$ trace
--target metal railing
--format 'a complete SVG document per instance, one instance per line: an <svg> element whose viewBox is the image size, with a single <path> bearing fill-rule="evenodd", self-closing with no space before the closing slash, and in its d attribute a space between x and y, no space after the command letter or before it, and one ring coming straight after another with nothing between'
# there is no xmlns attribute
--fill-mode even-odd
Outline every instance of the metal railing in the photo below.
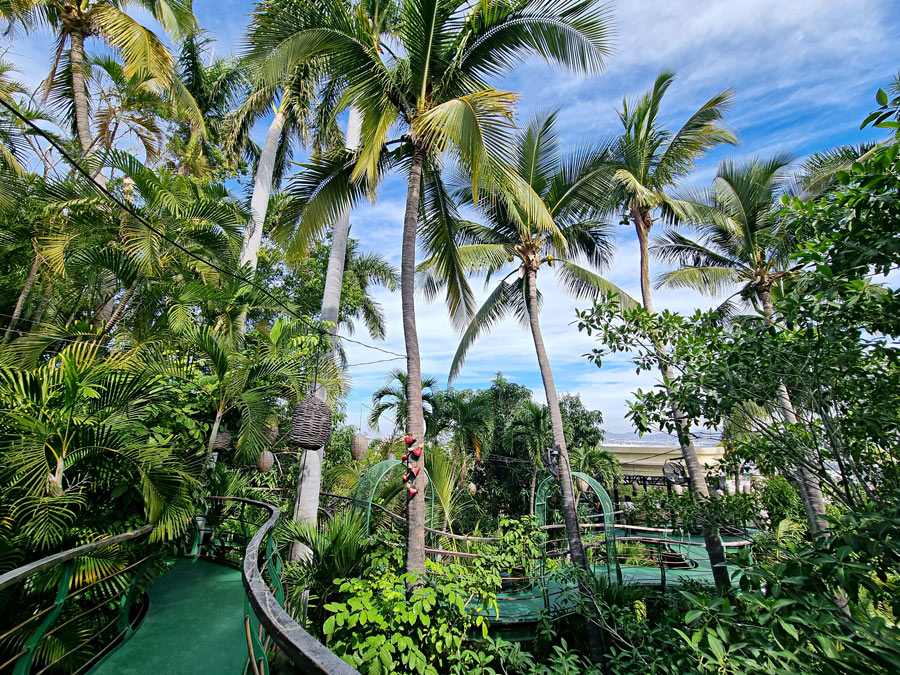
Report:
<svg viewBox="0 0 900 675"><path fill-rule="evenodd" d="M325 647L293 619L284 609L284 593L281 584L281 571L274 531L280 516L279 508L264 502L237 498L211 497L213 501L229 501L259 508L268 512L268 517L250 538L245 550L242 566L242 575L246 596L244 624L250 662L250 671L255 675L269 675L268 652L276 646L300 672L345 675L359 675L357 671Z"/></svg>
<svg viewBox="0 0 900 675"><path fill-rule="evenodd" d="M152 578L146 573L172 553L162 545L153 545L150 551L122 551L121 564L100 566L98 573L88 573L86 563L101 550L141 541L153 530L151 524L141 528L54 554L0 575L0 674L33 675L64 673L73 675L85 672L137 627L140 617L134 607ZM206 499L212 503L240 507L207 514L210 528L198 524L188 555L222 559L240 567L245 591L243 624L248 653L247 674L269 675L269 656L280 651L299 673L333 673L337 675L358 675L358 672L321 644L285 611L285 593L282 584L283 566L273 532L280 515L279 508L264 502L238 498L211 496ZM253 520L246 512L259 511L264 517ZM64 635L80 635L79 640L59 639Z"/></svg>
<svg viewBox="0 0 900 675"><path fill-rule="evenodd" d="M128 561L127 552L117 560L103 564L99 551L142 540L153 528L148 524L142 528L96 541L43 558L0 575L0 593L3 599L3 619L13 625L0 627L0 671L21 675L61 672L80 673L88 669L115 644L133 630L137 621L131 612L146 576L159 556L153 552Z"/></svg>

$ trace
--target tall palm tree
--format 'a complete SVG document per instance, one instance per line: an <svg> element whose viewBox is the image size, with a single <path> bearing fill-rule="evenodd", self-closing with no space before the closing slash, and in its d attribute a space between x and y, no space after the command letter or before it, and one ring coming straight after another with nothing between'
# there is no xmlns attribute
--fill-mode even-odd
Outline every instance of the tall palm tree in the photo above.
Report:
<svg viewBox="0 0 900 675"><path fill-rule="evenodd" d="M529 514L534 516L534 501L538 474L542 467L541 455L553 446L553 432L548 407L537 404L530 400L524 402L514 411L504 436L504 442L509 447L523 445L532 463L532 475L530 489Z"/></svg>
<svg viewBox="0 0 900 675"><path fill-rule="evenodd" d="M610 194L610 213L634 225L640 252L640 284L643 307L653 314L649 265L649 234L656 219L678 213L681 204L669 194L676 184L688 175L699 158L711 148L724 143L734 144L738 140L721 122L733 99L732 90L725 90L712 97L687 119L675 133L660 124L659 114L662 101L675 76L673 72L662 72L657 78L652 89L635 101L624 101L619 117L625 130L613 146L612 160L609 165L613 188ZM695 494L703 500L709 496L702 468L681 411L676 406L672 413L678 425L679 441ZM717 533L709 532L706 540L717 581L722 586L729 583L724 566L724 551ZM661 357L660 368L665 378L672 379L674 372Z"/></svg>
<svg viewBox="0 0 900 675"><path fill-rule="evenodd" d="M403 129L396 154L409 172L401 251L401 298L407 359L409 415L407 432L420 443L424 440L424 411L422 402L420 358L415 315L416 240L424 175L436 170L442 157L449 155L458 160L475 184L507 180L519 188L520 202L534 219L550 220L540 203L496 158L505 151L515 95L488 87L487 78L500 76L529 54L585 72L599 72L609 51L607 9L593 0L525 0L514 3L471 3L460 0L409 0L400 6L390 42L380 38L381 27L340 0L309 2L270 0L270 20L254 34L262 71L277 76L278 64L286 58L324 56L324 69L346 84L343 108L353 102L362 114L360 151L354 156L340 155L328 175L343 178L331 181L327 190L314 191L303 217L314 220L326 213L329 225L339 212L376 186L384 170L391 129ZM418 494L409 502L407 568L414 572L424 571L424 472L417 479ZM453 250L445 249L445 256L452 260Z"/></svg>
<svg viewBox="0 0 900 675"><path fill-rule="evenodd" d="M578 298L597 299L601 294L618 293L626 304L630 299L622 291L579 262L599 269L610 261L612 251L602 213L595 205L598 192L603 186L603 148L587 148L562 157L555 131L555 112L536 115L518 135L513 158L515 168L522 180L551 216L550 222L539 221L529 216L527 208L516 201L510 203L497 194L484 201L483 213L487 225L462 222L458 224L459 240L471 242L459 246L457 253L467 270L494 276L514 261L519 265L504 276L472 318L464 332L452 363L449 378L454 379L461 368L467 352L476 339L511 312L530 328L546 394L554 442L558 457L563 512L573 562L587 567L578 524L564 427L557 393L539 322L538 272L542 266L555 267L557 279L567 291ZM436 257L422 263L425 273L440 274ZM435 291L445 286L444 280L437 276L431 285Z"/></svg>
<svg viewBox="0 0 900 675"><path fill-rule="evenodd" d="M780 197L789 185L787 170L793 160L789 154L779 154L767 159L756 158L741 164L726 160L720 166L713 186L700 201L683 205L682 215L692 223L700 236L695 240L674 231L668 231L654 242L654 251L660 258L681 264L679 268L661 275L657 285L696 289L703 293L713 294L740 283L740 293L745 300L760 308L768 323L774 323L772 292L792 271L788 266L790 254L796 249L797 234L778 214L781 208ZM812 533L827 530L821 482L805 460L797 466L798 482ZM778 388L779 408L786 422L796 425L797 415L786 386L782 381Z"/></svg>
<svg viewBox="0 0 900 675"><path fill-rule="evenodd" d="M197 29L190 0L132 0L124 2L109 0L89 0L73 3L62 0L1 0L0 5L0 16L11 24L20 24L27 30L48 25L56 34L57 50L52 69L45 83L48 92L56 77L57 68L68 45L67 59L70 81L65 84L73 98L74 127L82 152L87 155L94 145L90 127L90 108L85 72L85 41L91 37L99 38L120 52L125 67L124 74L127 79L140 72L144 72L164 83L170 83L174 68L174 59L159 37L132 17L133 10L144 10L161 24L168 35L175 41Z"/></svg>

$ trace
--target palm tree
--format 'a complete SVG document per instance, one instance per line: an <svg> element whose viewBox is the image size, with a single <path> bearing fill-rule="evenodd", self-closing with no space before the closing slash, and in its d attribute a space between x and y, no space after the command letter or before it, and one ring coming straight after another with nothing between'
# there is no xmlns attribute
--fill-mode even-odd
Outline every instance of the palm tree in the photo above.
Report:
<svg viewBox="0 0 900 675"><path fill-rule="evenodd" d="M624 302L630 302L626 294L579 262L598 268L608 263L612 250L601 211L596 208L597 190L602 187L604 152L602 148L586 148L561 157L554 125L556 113L535 116L518 136L513 160L517 173L551 216L549 224L529 217L527 208L516 201L510 203L497 194L485 202L484 215L487 225L459 222L459 240L473 242L459 246L457 253L467 269L493 276L513 261L520 264L503 278L472 318L462 337L451 366L449 380L454 379L460 370L467 352L478 336L510 313L527 323L533 339L547 399L554 442L558 457L563 512L573 561L580 566L588 565L582 546L576 512L565 434L558 397L539 322L538 272L542 266L555 267L557 278L566 290L577 298L594 299L605 293L618 293ZM422 263L423 271L440 274L436 257ZM443 280L438 278L431 285L436 290L443 287Z"/></svg>
<svg viewBox="0 0 900 675"><path fill-rule="evenodd" d="M637 235L640 253L640 284L643 307L653 314L649 265L649 235L656 216L671 217L679 212L681 204L669 194L679 181L688 175L698 159L711 148L724 143L735 144L737 140L733 133L721 124L724 113L731 105L733 94L731 90L725 90L715 95L689 117L679 130L674 133L659 124L659 113L663 98L675 77L673 72L662 72L657 78L651 91L632 102L624 101L619 116L625 130L613 146L612 159L609 165L613 188L609 197L610 213L622 216L623 222L632 222ZM673 415L678 425L679 441L695 494L703 500L709 496L704 474L682 413L676 406ZM727 573L719 563L724 563L724 550L717 534L709 533L707 544L718 584L728 585ZM664 378L672 380L674 373L661 354L660 365Z"/></svg>
<svg viewBox="0 0 900 675"><path fill-rule="evenodd" d="M793 270L788 267L790 254L797 248L797 234L778 214L781 208L780 198L789 184L786 170L794 159L789 154L778 154L766 160L756 158L741 164L726 160L720 166L712 188L700 202L683 205L682 214L692 222L700 237L694 240L671 230L655 242L654 251L661 259L679 263L680 268L661 275L658 285L696 289L705 294L715 294L736 284L741 284L740 293L745 300L760 308L767 322L774 324L772 292ZM827 531L828 525L824 517L824 500L819 479L804 459L797 468L798 481L811 532ZM786 423L797 424L797 416L786 385L782 381L778 387L779 406Z"/></svg>
<svg viewBox="0 0 900 675"><path fill-rule="evenodd" d="M82 3L72 3L61 0L1 0L0 5L0 16L12 25L20 24L27 30L40 26L49 26L56 35L57 50L52 70L44 84L48 92L56 77L57 68L68 44L68 72L71 80L64 84L72 95L75 132L84 155L90 154L94 144L90 129L90 112L87 83L85 79L85 40L90 37L98 37L121 54L125 66L124 75L128 79L142 71L164 83L171 82L174 66L174 59L163 43L153 32L136 21L130 14L135 10L147 11L160 24L174 41L196 30L196 21L190 3L183 0L133 0L125 2L109 0L87 0Z"/></svg>
<svg viewBox="0 0 900 675"><path fill-rule="evenodd" d="M504 442L508 447L519 446L524 446L532 463L532 475L530 487L529 514L534 516L534 501L538 474L542 467L541 455L553 447L553 432L548 407L537 404L530 400L523 402L514 412L505 433Z"/></svg>
<svg viewBox="0 0 900 675"><path fill-rule="evenodd" d="M228 170L232 164L232 159L224 152L226 120L240 94L247 87L247 76L240 64L233 58L207 56L212 41L202 31L188 36L182 41L177 58L177 77L200 111L205 128L205 134L198 134L196 124L191 120L180 120L169 140L169 148L176 171L184 175L188 173L198 177L208 175L212 172Z"/></svg>
<svg viewBox="0 0 900 675"><path fill-rule="evenodd" d="M443 423L451 435L451 446L462 457L462 465L460 471L460 481L464 481L467 473L468 457L470 451L474 456L476 466L481 465L484 447L491 437L495 420L490 403L483 395L473 395L469 392L450 389L437 395L433 417L439 418L441 422L431 426L435 427ZM433 427L429 435L436 436Z"/></svg>
<svg viewBox="0 0 900 675"><path fill-rule="evenodd" d="M408 375L400 369L392 369L389 374L384 385L372 394L373 407L368 419L369 426L377 429L381 418L386 413L392 415L394 422L394 432L398 433L407 427L409 423L408 382ZM427 377L421 380L420 388L423 393L423 402L428 405L424 408L425 418L429 423L435 403L435 390L437 386L437 379L433 377Z"/></svg>
<svg viewBox="0 0 900 675"><path fill-rule="evenodd" d="M571 455L572 470L596 477L599 476L601 482L608 487L621 480L622 472L619 459L615 454L605 449L600 444L593 447L583 445L573 450Z"/></svg>
<svg viewBox="0 0 900 675"><path fill-rule="evenodd" d="M382 25L339 0L300 3L289 0L269 0L269 20L254 33L260 68L276 81L280 63L289 58L323 56L325 71L346 84L343 106L354 103L362 114L360 149L356 155L340 154L326 175L333 177L325 190L313 191L302 218L314 221L325 213L329 225L342 209L350 207L367 190L373 190L386 167L389 131L399 126L402 130L394 160L408 162L409 174L401 251L401 296L408 376L408 433L420 443L424 440L425 423L421 386L421 368L415 316L416 243L424 173L435 172L443 156L453 155L471 176L474 185L503 178L518 186L522 204L532 218L548 220L539 203L496 159L506 150L514 95L487 86L486 78L500 76L529 54L585 72L598 72L609 49L607 8L589 0L525 0L515 3L470 3L459 0L410 0L399 7L391 41L381 40ZM417 478L418 495L409 502L407 568L414 572L424 572L424 473ZM445 257L453 258L452 250L444 249Z"/></svg>

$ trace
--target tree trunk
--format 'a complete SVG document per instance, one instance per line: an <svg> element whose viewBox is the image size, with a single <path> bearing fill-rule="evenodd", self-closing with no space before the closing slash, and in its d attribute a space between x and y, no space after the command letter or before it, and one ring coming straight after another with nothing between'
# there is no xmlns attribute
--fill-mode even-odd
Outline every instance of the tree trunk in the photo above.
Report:
<svg viewBox="0 0 900 675"><path fill-rule="evenodd" d="M559 403L551 368L543 340L538 317L537 270L530 267L527 272L528 294L527 302L529 321L549 410L555 446L558 453L558 476L561 493L561 506L565 523L567 540L571 558L574 564L585 570L588 575L592 573L581 539L572 476ZM592 661L596 663L605 663L605 641L600 628L595 622L587 619L587 641ZM579 582L579 590L586 596L590 594L583 582Z"/></svg>
<svg viewBox="0 0 900 675"><path fill-rule="evenodd" d="M88 155L93 145L90 127L89 111L84 76L84 34L73 30L70 34L70 62L73 96L73 103L77 136L84 156Z"/></svg>
<svg viewBox="0 0 900 675"><path fill-rule="evenodd" d="M245 231L239 261L240 267L249 264L254 271L257 264L263 229L272 188L276 157L286 118L285 113L279 108L268 130L255 175L253 192L251 199L251 216Z"/></svg>
<svg viewBox="0 0 900 675"><path fill-rule="evenodd" d="M683 413L677 405L673 405L672 413L676 425L679 444L689 477L692 490L699 501L709 499L709 493L704 472L697 455L696 449L690 437L688 424ZM652 226L651 214L632 205L631 213L640 245L640 283L643 306L648 313L653 314L654 310L652 301L649 268L649 233ZM716 525L709 522L702 530L715 582L720 589L730 589L730 583L723 546ZM658 345L657 350L660 355L660 370L666 380L671 381L675 375L671 366L666 361L662 345Z"/></svg>
<svg viewBox="0 0 900 675"><path fill-rule="evenodd" d="M324 451L321 447L317 450L304 450L300 466L294 506L293 519L300 522L312 525L316 525L319 502ZM290 555L290 560L302 559L307 560L311 557L312 553L308 547L299 541L295 541L292 545ZM325 391L323 387L317 387L316 396L322 398Z"/></svg>
<svg viewBox="0 0 900 675"><path fill-rule="evenodd" d="M825 504L819 476L809 468L812 464L812 458L807 455L802 458L795 468L801 499L811 533L815 535L821 532L828 533L829 525L825 517ZM798 419L789 392L784 382L780 380L777 391L780 411L785 422L791 425L797 425ZM769 289L757 289L763 306L766 321L769 325L774 326L774 307Z"/></svg>
<svg viewBox="0 0 900 675"><path fill-rule="evenodd" d="M19 295L11 317L3 338L3 344L7 343L11 338L12 333L16 326L22 314L26 300L30 294L35 282L40 265L40 255L35 251L35 257L23 288Z"/></svg>
<svg viewBox="0 0 900 675"><path fill-rule="evenodd" d="M138 282L136 280L130 287L125 290L118 304L113 311L101 332L98 340L101 340L108 335L121 319L125 308L130 300L135 291Z"/></svg>
<svg viewBox="0 0 900 675"><path fill-rule="evenodd" d="M532 474L530 490L529 515L534 516L534 506L538 469L535 467L533 470Z"/></svg>
<svg viewBox="0 0 900 675"><path fill-rule="evenodd" d="M333 334L337 332L337 327L342 288L342 284L350 226L349 219L349 205L344 205L334 225L321 309L321 319L325 322L330 322L335 325L330 329ZM349 112L347 131L345 137L345 147L349 150L355 150L359 143L361 127L361 120L359 110L351 105ZM335 358L337 352L335 343Z"/></svg>
<svg viewBox="0 0 900 675"><path fill-rule="evenodd" d="M560 408L550 365L543 340L538 317L537 278L536 270L530 268L527 273L528 291L528 307L529 321L550 414L554 443L558 454L559 479L561 490L561 503L570 551L573 562L585 569L589 569L581 539L575 504L574 491Z"/></svg>
<svg viewBox="0 0 900 675"><path fill-rule="evenodd" d="M401 255L401 302L407 366L407 404L408 408L407 433L416 440L412 447L422 446L424 442L425 428L420 357L416 326L415 303L416 240L419 210L422 173L425 156L424 150L416 141L413 151L404 219ZM417 493L408 501L408 522L406 572L423 573L425 569L425 498L426 478L425 471L421 471L413 483ZM424 453L418 463L424 467ZM411 459L409 465L418 464Z"/></svg>
<svg viewBox="0 0 900 675"><path fill-rule="evenodd" d="M342 287L342 281L349 231L349 207L344 207L335 224L324 289L321 310L321 320L335 324L329 330L336 335ZM322 467L324 459L324 450L320 449L316 451L305 451L298 478L293 516L294 520L313 525L317 524L318 504L320 499ZM358 110L351 106L349 116L346 137L346 148L355 149L359 142L361 121ZM301 542L293 542L290 555L290 559L307 558L312 552ZM316 392L316 396L325 401L327 393L323 387L319 387ZM337 362L337 343L335 343L331 357Z"/></svg>
<svg viewBox="0 0 900 675"><path fill-rule="evenodd" d="M215 420L209 436L205 460L202 468L201 481L205 478L209 470L209 466L219 430L224 411L224 403L217 408Z"/></svg>

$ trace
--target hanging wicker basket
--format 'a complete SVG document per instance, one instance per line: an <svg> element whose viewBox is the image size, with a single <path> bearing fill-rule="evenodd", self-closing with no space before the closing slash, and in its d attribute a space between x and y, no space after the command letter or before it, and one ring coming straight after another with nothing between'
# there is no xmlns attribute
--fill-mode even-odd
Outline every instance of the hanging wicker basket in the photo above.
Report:
<svg viewBox="0 0 900 675"><path fill-rule="evenodd" d="M271 470L274 464L274 454L267 450L261 451L256 463L257 469L264 474Z"/></svg>
<svg viewBox="0 0 900 675"><path fill-rule="evenodd" d="M223 424L218 430L215 441L212 449L221 451L227 448L231 442L232 436L229 430Z"/></svg>
<svg viewBox="0 0 900 675"><path fill-rule="evenodd" d="M275 444L278 438L279 434L277 423L267 423L262 427L262 432L267 442L270 446Z"/></svg>
<svg viewBox="0 0 900 675"><path fill-rule="evenodd" d="M471 482L469 482L467 487L470 495L473 496L477 493L477 487L475 483Z"/></svg>
<svg viewBox="0 0 900 675"><path fill-rule="evenodd" d="M317 450L325 445L330 438L332 431L332 411L326 403L313 396L308 396L297 404L294 411L289 436L289 440L292 445L305 449Z"/></svg>
<svg viewBox="0 0 900 675"><path fill-rule="evenodd" d="M576 478L576 482L579 492L587 492L590 486L589 486L588 482L581 478Z"/></svg>
<svg viewBox="0 0 900 675"><path fill-rule="evenodd" d="M367 453L369 441L366 435L360 433L354 435L350 444L350 449L353 459L358 461L363 459Z"/></svg>

